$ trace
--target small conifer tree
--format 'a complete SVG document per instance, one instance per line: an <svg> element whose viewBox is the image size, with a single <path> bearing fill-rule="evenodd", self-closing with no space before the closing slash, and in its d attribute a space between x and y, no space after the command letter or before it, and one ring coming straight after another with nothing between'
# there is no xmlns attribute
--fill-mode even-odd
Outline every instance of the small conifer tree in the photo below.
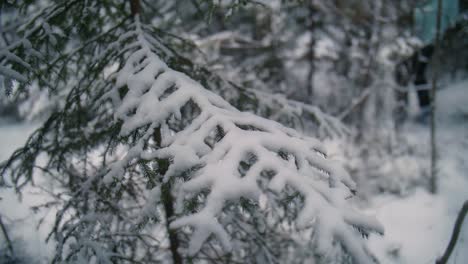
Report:
<svg viewBox="0 0 468 264"><path fill-rule="evenodd" d="M50 186L44 186L52 200L42 207L56 209L56 216L49 237L57 243L53 263L123 263L130 262L153 263L157 261L179 263L192 261L277 262L320 259L326 262L349 257L357 263L373 263L374 259L367 248L363 237L370 232L383 233L383 228L375 219L356 212L348 202L356 187L347 172L338 164L327 157L324 146L317 140L303 135L274 121L235 108L215 92L225 96L221 88L205 89L221 83L208 80L210 73L190 72L199 69L180 56L161 30L142 22L148 18L137 0L131 1L131 17L126 1L30 1L22 6L28 13L32 7L48 4L34 18L21 26L22 37L2 50L0 74L21 82L20 91L33 82L49 87L61 101L57 109L29 139L1 168L2 185L13 187L19 192L32 184L39 173L51 181ZM238 90L233 98L242 98ZM312 247L314 254L308 253Z"/></svg>

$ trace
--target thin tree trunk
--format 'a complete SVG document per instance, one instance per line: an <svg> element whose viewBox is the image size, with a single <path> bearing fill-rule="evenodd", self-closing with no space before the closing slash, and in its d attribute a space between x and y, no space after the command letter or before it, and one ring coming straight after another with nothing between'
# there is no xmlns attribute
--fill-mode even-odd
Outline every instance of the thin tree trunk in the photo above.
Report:
<svg viewBox="0 0 468 264"><path fill-rule="evenodd" d="M171 181L165 182L167 183L162 183L161 190L161 201L162 201L166 217L166 228L168 233L169 241L169 245L172 256L172 264L182 264L182 257L178 251L179 245L179 240L175 231L170 229L170 222L174 215L174 201L171 193L172 187ZM141 11L141 7L140 0L130 0L130 4L132 17L139 15ZM169 167L169 160L163 159L158 161L158 170L161 175L165 175ZM162 137L161 136L161 129L157 128L154 133L153 138L159 148L160 146Z"/></svg>
<svg viewBox="0 0 468 264"><path fill-rule="evenodd" d="M174 203L173 198L171 193L172 187L171 181L162 184L161 191L161 196L166 216L166 226L169 238L170 249L172 256L173 264L179 264L183 263L182 261L182 257L178 251L179 245L179 240L175 231L170 228L170 222L174 215L174 206L173 208ZM170 163L166 160L167 164Z"/></svg>
<svg viewBox="0 0 468 264"><path fill-rule="evenodd" d="M141 8L140 4L140 0L130 0L131 12L132 16L134 16L140 14Z"/></svg>
<svg viewBox="0 0 468 264"><path fill-rule="evenodd" d="M168 233L169 241L169 245L172 256L172 260L173 264L182 264L182 257L178 251L179 245L179 240L175 231L170 228L170 222L174 215L174 200L171 193L172 188L172 184L170 180L162 184L161 189L161 201L162 201L166 217L166 229ZM158 161L158 170L161 175L165 175L170 165L169 160L163 159ZM155 142L160 145L162 137L161 136L161 128L156 128L153 137Z"/></svg>
<svg viewBox="0 0 468 264"><path fill-rule="evenodd" d="M369 140L374 141L378 138L377 131L381 124L379 124L378 107L377 103L381 92L378 90L383 89L376 84L376 80L379 78L374 75L381 73L381 66L377 60L377 56L380 46L379 40L382 30L379 18L382 12L382 5L381 0L375 0L371 3L373 4L372 9L373 10L372 25L370 29L370 39L368 46L367 60L365 62L365 71L364 80L361 86L365 89L369 89L369 95L367 96L363 105L362 114L362 122L359 133L365 141Z"/></svg>
<svg viewBox="0 0 468 264"><path fill-rule="evenodd" d="M314 3L310 2L308 7L309 13L309 26L308 24L310 35L309 54L308 58L309 62L309 71L306 82L307 92L308 98L307 102L311 103L313 99L314 91L314 84L313 82L315 70L315 45L314 26L315 28L314 21L314 17L313 17L315 14L313 4Z"/></svg>
<svg viewBox="0 0 468 264"><path fill-rule="evenodd" d="M434 194L437 192L437 157L436 134L436 95L438 76L439 60L440 38L441 31L440 33L442 10L442 0L438 0L437 5L437 14L436 31L434 53L434 63L432 77L431 101L430 114L430 135L431 157L431 163L430 188L430 192Z"/></svg>

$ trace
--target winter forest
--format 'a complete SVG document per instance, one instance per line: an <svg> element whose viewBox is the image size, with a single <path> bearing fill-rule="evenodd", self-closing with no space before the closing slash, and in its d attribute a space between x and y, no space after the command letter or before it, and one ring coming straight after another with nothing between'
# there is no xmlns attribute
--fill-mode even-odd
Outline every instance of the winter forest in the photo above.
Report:
<svg viewBox="0 0 468 264"><path fill-rule="evenodd" d="M85 263L334 263L461 264L468 262L468 1L463 0L31 0L0 0L0 264Z"/></svg>

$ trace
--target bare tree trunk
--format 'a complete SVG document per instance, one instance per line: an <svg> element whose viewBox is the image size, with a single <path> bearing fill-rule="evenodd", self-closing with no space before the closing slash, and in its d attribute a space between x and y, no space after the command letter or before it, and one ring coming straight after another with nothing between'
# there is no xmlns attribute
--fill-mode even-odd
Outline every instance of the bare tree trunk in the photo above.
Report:
<svg viewBox="0 0 468 264"><path fill-rule="evenodd" d="M436 120L435 116L436 106L436 94L438 77L439 65L440 34L442 11L442 0L438 0L437 7L437 14L436 31L434 51L434 63L432 77L431 101L430 114L430 135L431 157L431 167L430 184L429 188L431 193L435 194L437 191L437 156L436 133Z"/></svg>
<svg viewBox="0 0 468 264"><path fill-rule="evenodd" d="M310 34L309 53L308 52L309 68L310 66L309 71L306 82L307 92L308 99L307 102L311 103L313 98L312 98L314 94L314 84L313 82L315 70L315 44L316 42L314 34L314 18L315 12L314 7L312 2L311 0L308 6L309 16L309 26L308 24Z"/></svg>
<svg viewBox="0 0 468 264"><path fill-rule="evenodd" d="M372 21L372 25L370 29L370 39L368 46L367 60L365 62L365 73L362 87L369 90L369 93L363 106L362 119L359 132L364 139L374 141L378 138L377 131L380 125L378 123L380 118L377 114L378 107L377 103L379 98L378 97L382 88L375 84L378 79L375 75L380 73L380 68L381 66L377 60L377 56L380 46L379 40L381 35L382 28L379 19L382 12L382 5L381 0L373 0L372 5L373 14Z"/></svg>

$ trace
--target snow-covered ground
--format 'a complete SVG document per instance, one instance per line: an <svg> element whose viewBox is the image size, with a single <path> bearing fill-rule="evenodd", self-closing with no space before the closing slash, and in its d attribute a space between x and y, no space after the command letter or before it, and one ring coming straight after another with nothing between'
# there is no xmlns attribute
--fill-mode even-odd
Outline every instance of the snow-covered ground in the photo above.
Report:
<svg viewBox="0 0 468 264"><path fill-rule="evenodd" d="M439 153L438 169L439 173L439 190L437 195L431 195L425 189L419 188L404 198L388 195L374 197L368 210L375 214L385 227L386 231L385 236L381 237L372 235L369 240L369 246L383 263L394 263L423 264L434 263L437 258L442 255L449 241L457 215L464 201L468 199L468 81L463 81L438 92L437 111L437 138ZM468 223L466 219L455 250L448 263L457 264L468 263ZM428 128L422 126L411 130L412 138L420 138L420 144L428 144Z"/></svg>
<svg viewBox="0 0 468 264"><path fill-rule="evenodd" d="M439 176L439 191L437 195L431 195L421 187L416 189L404 197L400 197L388 194L373 197L370 202L370 206L366 211L376 215L386 229L385 236L371 235L368 242L370 247L382 263L395 263L422 264L435 263L436 258L442 254L446 247L452 231L454 222L463 202L468 198L468 80L451 86L439 92L438 111ZM36 260L45 260L52 250L52 245L47 246L44 241L47 234L47 228L43 226L39 231L35 229L39 218L28 210L28 205L34 204L38 198L30 193L26 193L22 204L18 201L17 196L11 190L0 190L0 210L1 214L8 217L13 238L22 242L30 255L34 255ZM17 147L22 145L37 125L13 124L0 120L0 160L6 159ZM449 263L458 264L468 263L468 223L465 223L456 248ZM428 134L428 127L420 126L412 129L409 136L420 141L420 144L427 144Z"/></svg>

